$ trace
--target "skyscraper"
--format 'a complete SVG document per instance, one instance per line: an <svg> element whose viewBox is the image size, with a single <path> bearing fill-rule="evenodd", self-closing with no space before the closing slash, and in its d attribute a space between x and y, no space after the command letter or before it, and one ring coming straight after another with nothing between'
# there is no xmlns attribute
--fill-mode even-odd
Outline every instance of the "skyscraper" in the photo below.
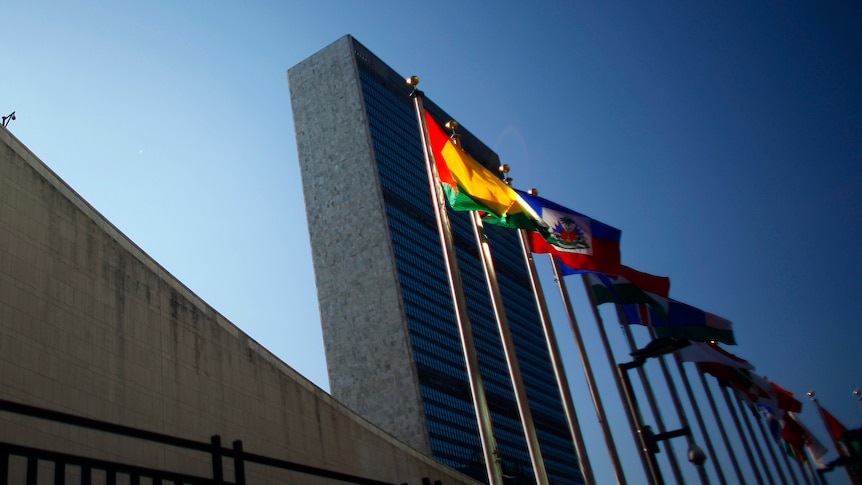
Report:
<svg viewBox="0 0 862 485"><path fill-rule="evenodd" d="M405 80L350 36L345 36L288 71L298 150L331 389L333 396L393 435L442 462L485 480L480 440L425 172L421 137ZM578 483L582 480L516 231L487 227L498 278L546 468L551 484ZM499 455L506 475L528 479L532 476L529 454L469 218L463 213L451 214L455 243ZM476 159L494 169L500 163L496 154L465 130L459 129L465 149ZM451 117L426 97L425 108L440 121Z"/></svg>

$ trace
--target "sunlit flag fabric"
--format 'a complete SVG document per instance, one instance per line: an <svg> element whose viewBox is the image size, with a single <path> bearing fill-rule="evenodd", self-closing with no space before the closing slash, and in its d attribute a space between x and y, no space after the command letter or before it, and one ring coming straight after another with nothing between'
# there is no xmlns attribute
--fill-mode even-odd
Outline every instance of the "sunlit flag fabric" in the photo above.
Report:
<svg viewBox="0 0 862 485"><path fill-rule="evenodd" d="M429 138L439 178L451 208L456 211L478 211L486 215L483 220L489 223L506 227L536 230L537 224L541 224L539 217L517 192L492 172L484 167L450 139L427 111L425 115Z"/></svg>
<svg viewBox="0 0 862 485"><path fill-rule="evenodd" d="M530 234L530 243L532 252L553 254L567 267L579 270L596 271L617 274L620 264L620 230L541 197L518 191L522 199L528 203L541 220L538 231Z"/></svg>

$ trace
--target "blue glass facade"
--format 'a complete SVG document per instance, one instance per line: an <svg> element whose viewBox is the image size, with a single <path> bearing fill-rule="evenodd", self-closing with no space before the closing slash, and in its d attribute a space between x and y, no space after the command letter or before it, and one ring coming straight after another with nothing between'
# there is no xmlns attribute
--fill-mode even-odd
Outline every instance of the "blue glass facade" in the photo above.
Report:
<svg viewBox="0 0 862 485"><path fill-rule="evenodd" d="M399 281L432 452L436 459L486 482L480 440L438 236L429 194L420 136L409 91L402 79L357 45L356 58ZM548 475L552 484L583 483L539 320L517 232L489 226L488 233L505 307ZM513 476L512 483L533 483L531 464L500 339L468 215L450 212L458 257L482 375L493 422L494 432L505 475ZM497 156L468 133L461 130L464 147L478 160L496 167ZM441 122L450 118L427 99L426 108Z"/></svg>

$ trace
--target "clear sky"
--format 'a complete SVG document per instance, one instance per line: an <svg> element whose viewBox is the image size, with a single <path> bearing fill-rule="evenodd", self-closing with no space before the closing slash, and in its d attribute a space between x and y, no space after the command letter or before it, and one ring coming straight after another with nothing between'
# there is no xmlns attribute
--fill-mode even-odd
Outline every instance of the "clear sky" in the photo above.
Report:
<svg viewBox="0 0 862 485"><path fill-rule="evenodd" d="M804 393L813 389L824 406L851 428L862 424L862 409L850 392L862 384L862 325L855 320L862 290L862 23L860 2L532 2L268 2L89 2L7 2L2 8L0 111L18 113L8 129L100 212L194 292L293 368L326 390L328 385L285 70L349 32L402 75L420 75L424 92L499 153L519 188L539 187L542 195L621 229L623 261L631 267L672 278L672 297L732 320L739 345L730 349L805 402L801 419L828 444L827 434ZM545 258L537 258L599 483L610 483L613 477L568 328ZM630 481L639 484L642 474L625 421L578 279L568 281ZM618 361L629 360L612 309L602 309ZM664 419L674 428L677 420L668 406ZM846 479L833 472L831 484Z"/></svg>

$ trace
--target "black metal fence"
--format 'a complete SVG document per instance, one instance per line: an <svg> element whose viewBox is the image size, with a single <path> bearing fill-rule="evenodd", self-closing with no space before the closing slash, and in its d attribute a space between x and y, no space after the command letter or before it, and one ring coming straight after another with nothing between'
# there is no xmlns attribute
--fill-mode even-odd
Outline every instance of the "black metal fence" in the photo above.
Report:
<svg viewBox="0 0 862 485"><path fill-rule="evenodd" d="M340 482L364 485L396 485L390 483L279 459L245 452L240 440L233 441L231 448L223 447L220 436L214 435L209 442L196 441L73 415L0 399L0 411L16 414L167 446L208 455L212 465L211 476L198 476L75 455L9 443L0 442L0 485L9 485L13 459L24 465L24 485L51 483L65 485L69 481L68 476L73 475L81 485L89 485L95 482L107 485L116 485L120 482L135 485L143 483L186 485L246 485L246 464L255 464ZM232 469L233 482L225 478L225 468ZM431 479L423 478L422 485L431 485ZM434 481L434 485L442 485L441 481Z"/></svg>

